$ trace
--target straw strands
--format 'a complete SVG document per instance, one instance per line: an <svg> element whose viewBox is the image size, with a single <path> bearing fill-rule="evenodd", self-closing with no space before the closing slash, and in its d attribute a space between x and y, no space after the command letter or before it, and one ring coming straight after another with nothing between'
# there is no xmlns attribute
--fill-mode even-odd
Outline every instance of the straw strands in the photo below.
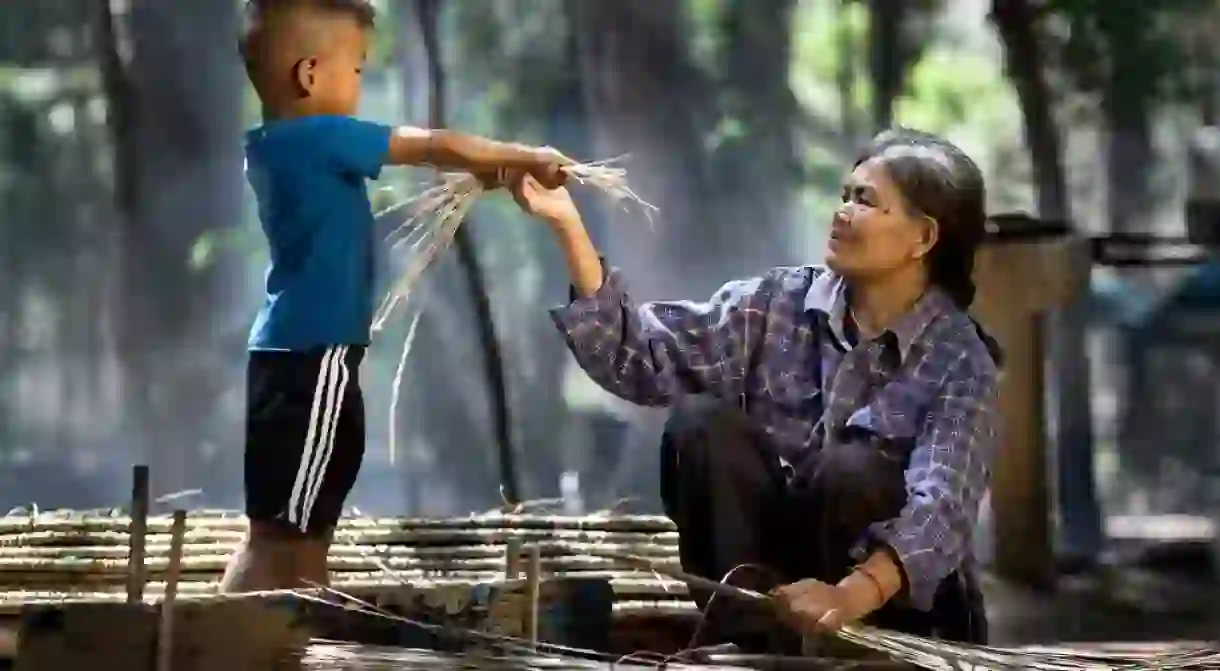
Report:
<svg viewBox="0 0 1220 671"><path fill-rule="evenodd" d="M991 671L1029 669L1040 671L1170 671L1220 668L1220 649L1203 646L1179 646L1168 649L1142 650L1134 646L1124 650L1087 650L1068 648L1029 647L1020 649L957 644L863 626L848 626L835 633L843 639L888 656L892 660L935 671ZM484 657L465 657L466 667L456 666L452 668L538 669L553 668L607 668L593 660L610 661L601 653L542 644L535 649L519 639L468 632L472 636L502 645L498 647L511 655L487 658L489 665L483 666ZM627 658L616 659L609 668L634 668L645 667L675 669L739 668L703 664L683 665L683 660L690 655L679 653L667 656L643 654L629 656L633 665L626 665ZM341 592L330 590L366 613L418 626L415 622L383 611ZM371 660L387 663L395 659L395 653L386 651L380 661L376 652L370 654ZM844 668L869 668L867 661L859 664L843 659ZM414 668L373 665L346 668ZM529 657L530 652L551 653L543 657ZM827 659L825 668L835 668L835 662ZM740 597L757 601L758 595Z"/></svg>
<svg viewBox="0 0 1220 671"><path fill-rule="evenodd" d="M474 204L486 191L483 180L470 173L441 173L438 184L425 190L416 196L379 214L383 216L404 208L408 213L406 220L388 238L392 255L408 257L403 269L374 316L372 330L381 331L398 305L407 302L417 281L439 254L451 244L458 229ZM625 169L616 166L625 156L613 159L565 166L562 170L576 183L590 186L604 193L617 202L632 202L640 206L651 222L651 213L657 209L642 199L628 184ZM502 173L497 181L504 182Z"/></svg>
<svg viewBox="0 0 1220 671"><path fill-rule="evenodd" d="M441 173L437 184L406 201L377 214L379 218L405 208L408 214L405 221L388 236L391 257L405 257L402 270L374 315L372 329L374 333L382 331L398 305L407 303L418 280L442 251L449 247L462 223L474 204L486 189L483 181L470 173ZM574 164L563 168L571 180L600 190L616 202L627 201L639 204L651 223L651 213L657 209L639 197L627 184L625 169L613 165L625 157L603 161ZM412 319L401 352L391 387L389 446L389 461L392 466L396 462L397 442L396 420L402 380L418 323L422 313L421 308ZM503 183L506 177L502 173L496 176L498 182Z"/></svg>
<svg viewBox="0 0 1220 671"><path fill-rule="evenodd" d="M885 655L892 659L935 671L995 671L1001 669L1032 669L1040 671L1068 671L1102 669L1129 671L1149 671L1220 668L1220 645L1197 645L1165 651L1111 651L1096 653L1067 648L1001 648L949 642L856 624L837 629L833 634L843 640ZM714 596L776 607L770 596L733 586L727 582L735 570L726 574L719 583L695 576L641 557L622 555L616 558L626 565L655 572L713 592Z"/></svg>
<svg viewBox="0 0 1220 671"><path fill-rule="evenodd" d="M982 671L1006 669L1025 669L1039 671L1079 671L1088 670L1141 671L1165 671L1220 668L1220 647L1199 646L1180 650L1144 652L1136 650L1105 652L1093 652L1078 649L1037 647L1025 648L997 648L927 639L898 632L856 626L843 628L838 634L843 639L886 654L893 659L904 661L924 669L936 671Z"/></svg>

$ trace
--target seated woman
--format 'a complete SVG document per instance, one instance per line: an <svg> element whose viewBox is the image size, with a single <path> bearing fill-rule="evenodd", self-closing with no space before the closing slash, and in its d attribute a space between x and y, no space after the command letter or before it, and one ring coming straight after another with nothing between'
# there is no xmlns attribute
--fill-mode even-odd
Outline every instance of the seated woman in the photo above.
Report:
<svg viewBox="0 0 1220 671"><path fill-rule="evenodd" d="M526 177L513 190L521 207L549 223L567 255L575 300L552 314L579 363L601 387L629 401L648 406L677 405L663 437L662 498L680 533L680 556L685 572L716 580L740 565L763 565L784 584L773 592L798 630L809 631L864 619L885 628L958 641L986 642L986 625L970 544L997 439L996 411L998 350L966 312L974 299L973 262L985 232L984 183L978 167L951 142L923 133L899 129L879 134L855 165L843 188L843 203L833 220L825 265L775 269L758 278L728 283L706 302L634 303L618 270L602 263L565 191L546 191Z"/></svg>

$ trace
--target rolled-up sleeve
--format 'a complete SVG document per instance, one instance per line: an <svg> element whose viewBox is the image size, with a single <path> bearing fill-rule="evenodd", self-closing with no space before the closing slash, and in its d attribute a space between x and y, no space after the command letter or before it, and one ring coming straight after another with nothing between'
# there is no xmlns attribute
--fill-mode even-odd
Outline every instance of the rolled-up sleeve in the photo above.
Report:
<svg viewBox="0 0 1220 671"><path fill-rule="evenodd" d="M889 547L899 563L906 582L906 597L912 607L925 611L931 610L935 593L943 579L959 568L969 552L981 500L989 484L990 464L998 437L998 424L996 415L997 373L990 360L983 364L973 352L963 352L948 374L929 412L905 473L908 501L898 517L872 525L869 530L869 544L881 543Z"/></svg>
<svg viewBox="0 0 1220 671"><path fill-rule="evenodd" d="M762 278L730 282L721 287L709 301L650 302L636 306L630 297L620 270L607 265L605 280L595 295L574 299L570 304L551 310L551 316L581 368L600 386L620 398L642 405L666 406L678 393L724 395L741 392L750 353L764 334L769 300L760 290Z"/></svg>

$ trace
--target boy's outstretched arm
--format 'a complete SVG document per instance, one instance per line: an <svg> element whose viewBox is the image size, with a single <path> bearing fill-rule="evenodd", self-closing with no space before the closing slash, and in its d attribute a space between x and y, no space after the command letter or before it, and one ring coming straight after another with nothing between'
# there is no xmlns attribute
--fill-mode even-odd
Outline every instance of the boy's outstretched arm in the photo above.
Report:
<svg viewBox="0 0 1220 671"><path fill-rule="evenodd" d="M388 163L394 165L429 165L444 169L454 169L480 174L490 174L502 169L515 170L528 172L550 189L564 184L565 176L560 168L574 163L555 149L502 142L445 130L433 130L404 126L395 129L390 138Z"/></svg>

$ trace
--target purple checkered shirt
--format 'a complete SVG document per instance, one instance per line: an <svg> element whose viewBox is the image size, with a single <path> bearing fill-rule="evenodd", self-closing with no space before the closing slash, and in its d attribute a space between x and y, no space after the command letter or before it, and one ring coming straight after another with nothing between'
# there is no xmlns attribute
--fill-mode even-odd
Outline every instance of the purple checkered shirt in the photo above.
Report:
<svg viewBox="0 0 1220 671"><path fill-rule="evenodd" d="M975 323L942 292L933 288L885 334L850 348L844 333L846 304L843 279L822 267L776 268L760 278L727 283L707 302L656 302L634 305L619 269L607 267L606 280L596 294L551 311L580 366L605 390L640 405L663 406L682 394L708 394L739 401L765 429L782 455L794 455L840 439L846 426L863 428L875 438L915 441L905 474L908 501L898 517L875 524L852 552L859 561L878 543L890 546L904 571L909 606L927 611L943 578L973 561L971 541L981 499L989 483L990 464L997 442L997 366Z"/></svg>

